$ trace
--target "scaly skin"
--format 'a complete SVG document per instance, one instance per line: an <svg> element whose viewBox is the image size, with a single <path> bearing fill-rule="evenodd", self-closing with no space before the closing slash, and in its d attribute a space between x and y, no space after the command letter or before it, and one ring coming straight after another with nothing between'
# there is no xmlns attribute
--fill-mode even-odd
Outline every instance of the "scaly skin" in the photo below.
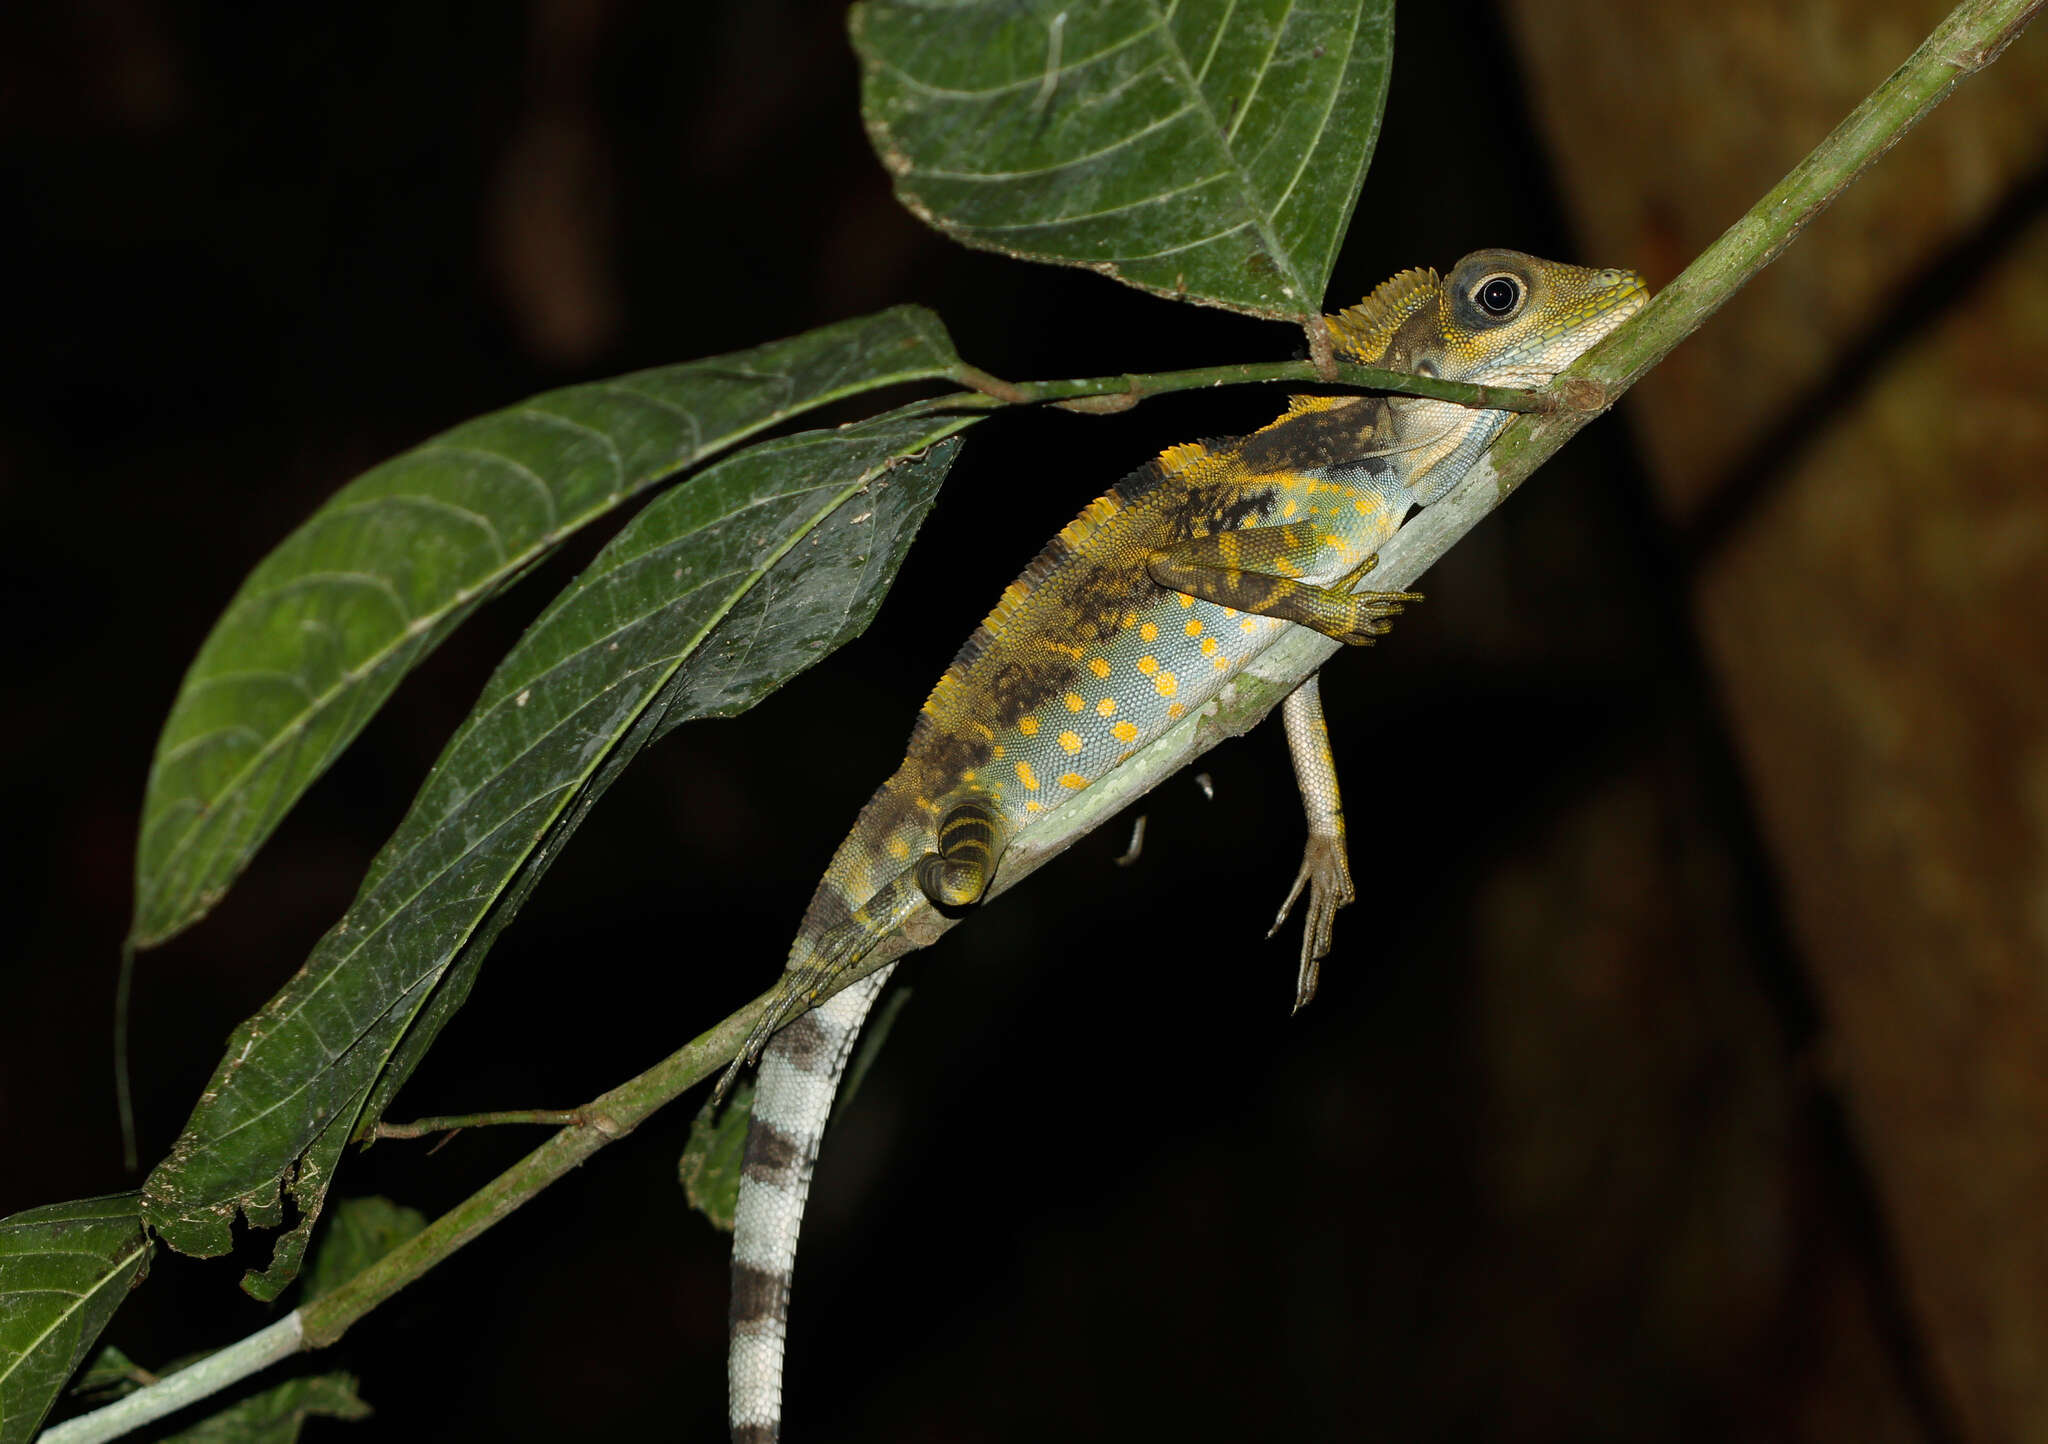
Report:
<svg viewBox="0 0 2048 1444"><path fill-rule="evenodd" d="M789 1281L810 1173L838 1079L885 969L812 1008L822 990L922 907L964 908L982 897L1008 843L1210 698L1293 623L1364 646L1416 595L1355 590L1411 507L1430 505L1466 473L1507 422L1508 414L1409 397L1296 397L1276 421L1243 439L1175 446L1119 484L1070 523L1008 589L927 698L901 765L870 801L826 871L797 934L777 998L733 1068L765 1050L736 1219L731 1375L734 1440L755 1444L779 1436L781 1359ZM1503 250L1468 255L1441 283L1432 271L1405 271L1330 323L1341 353L1363 363L1489 384L1539 386L1643 304L1646 289L1633 272L1582 270ZM1312 997L1336 910L1353 899L1336 781L1313 677L1282 711L1311 828L1302 870L1274 929L1305 890L1308 897L1296 1006Z"/></svg>

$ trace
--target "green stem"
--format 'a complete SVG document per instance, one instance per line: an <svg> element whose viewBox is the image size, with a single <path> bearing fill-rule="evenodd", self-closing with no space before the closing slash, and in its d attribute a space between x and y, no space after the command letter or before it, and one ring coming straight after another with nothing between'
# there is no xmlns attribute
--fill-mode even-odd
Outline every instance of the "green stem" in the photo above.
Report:
<svg viewBox="0 0 2048 1444"><path fill-rule="evenodd" d="M1778 254L1855 178L1969 75L1993 61L2048 0L1964 0L1898 69L1780 183L1651 302L1549 389L1592 406L1519 417L1462 484L1406 525L1381 550L1374 586L1404 590L1578 429L1661 359ZM353 1323L731 1058L768 999L766 993L660 1063L575 1112L578 1118L481 1190L346 1283L298 1311L305 1349L331 1345ZM1329 639L1296 627L1234 682L1211 708L1188 718L1028 833L1008 852L992 895L1005 891L1218 741L1251 728L1339 648ZM1003 390L939 400L962 408L1152 393L1240 381L1319 379L1310 363L1274 363L1141 377L1011 385L975 372L960 379ZM954 923L924 910L838 984L842 986L935 939ZM67 1441L116 1437L81 1429L105 1409L44 1436ZM1382 372L1356 384L1409 391L1416 379ZM132 1406L184 1377L185 1370L108 1408ZM250 1369L212 1385L221 1388L271 1360L252 1348Z"/></svg>
<svg viewBox="0 0 2048 1444"><path fill-rule="evenodd" d="M1021 383L1005 381L970 365L961 365L953 378L972 390L921 403L927 409L993 409L1004 406L1048 404L1075 411L1102 413L1126 410L1148 397L1195 389L1255 383L1333 384L1440 399L1480 408L1522 413L1567 410L1584 399L1570 392L1482 386L1363 365L1337 364L1326 375L1312 360L1231 364L1178 371Z"/></svg>

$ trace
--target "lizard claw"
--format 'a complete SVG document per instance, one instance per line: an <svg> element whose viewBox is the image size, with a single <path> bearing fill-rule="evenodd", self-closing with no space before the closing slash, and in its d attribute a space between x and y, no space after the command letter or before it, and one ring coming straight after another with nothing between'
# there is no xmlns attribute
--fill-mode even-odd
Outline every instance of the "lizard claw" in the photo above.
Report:
<svg viewBox="0 0 2048 1444"><path fill-rule="evenodd" d="M1335 913L1356 898L1344 846L1339 838L1312 834L1306 847L1301 868L1266 937L1277 935L1305 889L1309 896L1297 982L1296 1011L1314 997L1319 979L1319 962L1330 951Z"/></svg>

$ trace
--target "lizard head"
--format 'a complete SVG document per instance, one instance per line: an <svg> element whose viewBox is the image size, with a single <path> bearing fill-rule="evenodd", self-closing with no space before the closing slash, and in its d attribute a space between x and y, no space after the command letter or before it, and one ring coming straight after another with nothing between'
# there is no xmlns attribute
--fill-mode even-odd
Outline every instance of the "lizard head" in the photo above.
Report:
<svg viewBox="0 0 2048 1444"><path fill-rule="evenodd" d="M1381 285L1363 302L1327 319L1341 355L1362 363L1481 384L1541 386L1645 304L1649 294L1643 278L1631 270L1578 268L1502 248L1468 254L1442 279L1426 268L1404 271Z"/></svg>

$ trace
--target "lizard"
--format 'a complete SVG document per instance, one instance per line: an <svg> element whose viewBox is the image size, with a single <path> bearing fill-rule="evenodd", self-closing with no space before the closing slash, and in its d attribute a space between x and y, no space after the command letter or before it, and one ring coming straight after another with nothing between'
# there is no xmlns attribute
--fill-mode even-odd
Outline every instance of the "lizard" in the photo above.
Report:
<svg viewBox="0 0 2048 1444"><path fill-rule="evenodd" d="M1278 419L1246 437L1171 446L1088 506L1014 580L935 685L916 720L903 763L870 799L815 890L770 1003L717 1087L720 1100L741 1067L760 1059L735 1217L729 1375L734 1444L767 1444L780 1436L783 1350L796 1243L815 1159L837 1087L867 1012L894 964L818 1001L831 985L923 907L955 915L984 896L1011 841L1212 697L1289 626L1306 626L1348 644L1371 645L1417 593L1362 590L1383 544L1412 511L1442 498L1494 442L1510 413L1412 396L1294 396ZM1647 301L1645 282L1634 271L1584 269L1495 248L1466 255L1443 277L1423 267L1401 272L1326 323L1338 354L1368 365L1479 384L1541 386ZM1314 995L1337 911L1354 899L1340 798L1316 674L1280 704L1309 832L1302 864L1268 937L1308 895L1294 996L1297 1009Z"/></svg>

